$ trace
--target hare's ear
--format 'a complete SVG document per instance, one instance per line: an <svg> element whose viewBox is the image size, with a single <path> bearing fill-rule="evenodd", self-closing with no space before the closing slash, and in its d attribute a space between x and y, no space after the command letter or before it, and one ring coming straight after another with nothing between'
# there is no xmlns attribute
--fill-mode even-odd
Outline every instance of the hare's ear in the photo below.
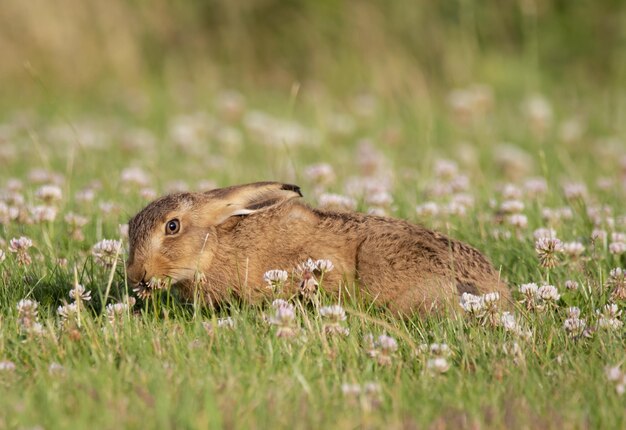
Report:
<svg viewBox="0 0 626 430"><path fill-rule="evenodd" d="M216 225L220 224L230 217L238 215L247 215L276 205L294 198L302 197L299 186L274 182L259 182L255 183L212 190L203 194L207 197L207 201L204 213L209 217L211 224Z"/></svg>

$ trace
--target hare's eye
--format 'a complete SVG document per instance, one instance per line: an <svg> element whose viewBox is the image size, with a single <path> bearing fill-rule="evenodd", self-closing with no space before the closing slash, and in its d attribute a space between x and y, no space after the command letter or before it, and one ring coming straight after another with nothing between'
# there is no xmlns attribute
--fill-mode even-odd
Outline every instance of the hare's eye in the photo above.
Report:
<svg viewBox="0 0 626 430"><path fill-rule="evenodd" d="M177 219L171 219L173 220L169 220L166 224L166 234L169 235L173 235L178 233L180 229L180 221Z"/></svg>

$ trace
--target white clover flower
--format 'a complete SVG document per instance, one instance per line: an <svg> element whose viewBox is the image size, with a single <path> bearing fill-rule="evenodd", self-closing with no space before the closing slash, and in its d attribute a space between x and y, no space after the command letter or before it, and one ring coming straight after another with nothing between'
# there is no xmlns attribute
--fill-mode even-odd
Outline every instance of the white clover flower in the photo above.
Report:
<svg viewBox="0 0 626 430"><path fill-rule="evenodd" d="M49 222L53 222L56 218L58 211L56 207L44 205L39 205L34 207L30 208L30 211L34 222L38 223Z"/></svg>
<svg viewBox="0 0 626 430"><path fill-rule="evenodd" d="M86 290L84 286L80 284L75 284L73 289L71 289L69 293L69 297L73 300L77 302L86 301L90 301L91 299L91 292Z"/></svg>
<svg viewBox="0 0 626 430"><path fill-rule="evenodd" d="M336 194L326 193L322 193L318 198L318 204L320 208L327 210L339 210L337 211L345 210L350 211L355 210L357 206L357 202L354 198L342 195Z"/></svg>
<svg viewBox="0 0 626 430"><path fill-rule="evenodd" d="M626 233L618 232L614 232L612 233L611 234L611 241L614 242L626 242Z"/></svg>
<svg viewBox="0 0 626 430"><path fill-rule="evenodd" d="M272 303L272 307L277 310L277 309L282 308L289 308L293 310L294 308L294 306L286 301L282 299L275 299Z"/></svg>
<svg viewBox="0 0 626 430"><path fill-rule="evenodd" d="M263 278L268 287L269 288L274 289L282 287L288 278L288 272L283 270L272 270L265 272Z"/></svg>
<svg viewBox="0 0 626 430"><path fill-rule="evenodd" d="M361 387L359 384L355 384L343 383L341 387L341 390L344 396L359 396L361 393Z"/></svg>
<svg viewBox="0 0 626 430"><path fill-rule="evenodd" d="M626 252L626 242L612 242L609 246L609 252L614 255L620 255Z"/></svg>
<svg viewBox="0 0 626 430"><path fill-rule="evenodd" d="M448 357L451 355L451 351L449 347L446 343L431 343L428 348L431 355L441 357Z"/></svg>
<svg viewBox="0 0 626 430"><path fill-rule="evenodd" d="M231 317L226 317L222 318L217 319L217 327L220 328L230 329L234 329L236 324L234 319Z"/></svg>
<svg viewBox="0 0 626 430"><path fill-rule="evenodd" d="M300 276L306 272L311 272L311 273L317 270L317 266L315 262L310 258L303 262L298 264L295 270L296 274Z"/></svg>
<svg viewBox="0 0 626 430"><path fill-rule="evenodd" d="M17 304L18 317L18 321L19 325L23 328L28 328L37 322L38 316L38 302L28 299L21 299Z"/></svg>
<svg viewBox="0 0 626 430"><path fill-rule="evenodd" d="M86 217L76 214L72 212L70 212L65 215L64 219L67 224L73 229L79 229L83 227L87 224L88 220Z"/></svg>
<svg viewBox="0 0 626 430"><path fill-rule="evenodd" d="M335 268L333 264L330 260L326 259L317 259L314 264L319 272L326 273L331 271Z"/></svg>
<svg viewBox="0 0 626 430"><path fill-rule="evenodd" d="M569 317L564 322L563 327L567 333L571 336L577 336L581 335L586 327L586 319L580 319L576 317Z"/></svg>
<svg viewBox="0 0 626 430"><path fill-rule="evenodd" d="M69 322L73 322L78 320L79 314L79 308L76 302L70 304L62 305L57 308L57 312L61 319L62 324L65 324Z"/></svg>
<svg viewBox="0 0 626 430"><path fill-rule="evenodd" d="M28 237L22 236L23 237L15 238L11 239L9 245L9 251L14 253L18 253L23 251L27 251L31 247L33 246L32 240Z"/></svg>
<svg viewBox="0 0 626 430"><path fill-rule="evenodd" d="M598 240L603 242L607 240L608 234L606 230L596 228L592 231L591 238L594 240Z"/></svg>
<svg viewBox="0 0 626 430"><path fill-rule="evenodd" d="M605 374L607 378L610 382L615 382L620 381L624 378L624 374L621 370L619 365L615 366L607 366L605 369Z"/></svg>
<svg viewBox="0 0 626 430"><path fill-rule="evenodd" d="M130 308L127 303L111 303L106 306L106 311L107 321L112 325L116 325L120 324L123 320L125 314L127 314Z"/></svg>
<svg viewBox="0 0 626 430"><path fill-rule="evenodd" d="M346 314L344 309L339 305L332 305L330 306L325 306L320 308L319 312L321 316L331 321L336 322L346 321Z"/></svg>
<svg viewBox="0 0 626 430"><path fill-rule="evenodd" d="M305 167L304 173L305 177L311 182L318 184L326 185L331 183L335 181L336 176L333 168L330 164L326 163L320 163Z"/></svg>
<svg viewBox="0 0 626 430"><path fill-rule="evenodd" d="M474 316L479 317L483 315L485 308L485 304L483 299L479 296L468 293L463 293L460 300L460 304L463 310L467 313Z"/></svg>
<svg viewBox="0 0 626 430"><path fill-rule="evenodd" d="M563 191L566 198L571 200L574 199L585 199L587 195L587 188L585 184L578 182L571 182L563 185Z"/></svg>
<svg viewBox="0 0 626 430"><path fill-rule="evenodd" d="M149 175L142 169L138 167L129 167L122 170L121 175L121 182L130 185L135 185L139 187L145 187L149 185L151 181Z"/></svg>
<svg viewBox="0 0 626 430"><path fill-rule="evenodd" d="M295 312L294 307L282 306L277 308L276 307L274 314L269 319L269 323L277 327L276 336L278 337L289 338L293 337L298 333L295 324Z"/></svg>
<svg viewBox="0 0 626 430"><path fill-rule="evenodd" d="M533 232L533 237L534 235L535 240L546 239L553 239L557 237L557 233L554 229L548 228L539 228Z"/></svg>
<svg viewBox="0 0 626 430"><path fill-rule="evenodd" d="M526 228L528 225L528 219L526 215L520 214L515 214L508 216L506 219L507 223L513 226L514 227L522 229Z"/></svg>
<svg viewBox="0 0 626 430"><path fill-rule="evenodd" d="M505 330L525 339L529 339L532 337L532 333L530 330L526 330L516 319L514 315L509 312L503 312L500 317L500 324Z"/></svg>
<svg viewBox="0 0 626 430"><path fill-rule="evenodd" d="M54 362L49 365L48 370L49 374L54 375L63 375L65 372L65 368L61 364Z"/></svg>
<svg viewBox="0 0 626 430"><path fill-rule="evenodd" d="M440 212L440 206L435 202L429 201L417 206L416 207L416 212L418 216L423 217L432 217L437 216Z"/></svg>
<svg viewBox="0 0 626 430"><path fill-rule="evenodd" d="M337 334L346 336L349 334L349 330L341 325L342 322L346 320L346 315L345 311L341 306L337 305L331 305L322 307L319 312L322 317L325 321L323 326L325 333L330 335Z"/></svg>
<svg viewBox="0 0 626 430"><path fill-rule="evenodd" d="M0 372L12 372L16 370L16 366L14 362L7 360L3 360L5 361L0 361Z"/></svg>
<svg viewBox="0 0 626 430"><path fill-rule="evenodd" d="M563 248L562 252L566 254L571 257L577 257L581 255L585 250L585 246L582 243L574 241L575 242L567 242L563 243Z"/></svg>
<svg viewBox="0 0 626 430"><path fill-rule="evenodd" d="M550 302L555 302L560 299L560 295L556 287L551 285L544 285L538 288L537 294L543 301Z"/></svg>
<svg viewBox="0 0 626 430"><path fill-rule="evenodd" d="M547 238L543 237L538 239L535 243L535 249L540 261L541 266L548 268L552 268L558 266L558 258L557 253L562 252L563 248L562 243L559 239L555 238Z"/></svg>
<svg viewBox="0 0 626 430"><path fill-rule="evenodd" d="M61 188L55 185L44 185L37 189L35 194L37 198L42 200L47 203L51 203L53 202L60 201L63 197Z"/></svg>
<svg viewBox="0 0 626 430"><path fill-rule="evenodd" d="M434 175L440 179L450 179L458 174L458 164L454 161L447 159L436 159L434 166Z"/></svg>
<svg viewBox="0 0 626 430"><path fill-rule="evenodd" d="M508 214L514 214L518 213L523 212L525 206L523 202L518 200L508 200L503 202L500 206L500 210L505 213Z"/></svg>
<svg viewBox="0 0 626 430"><path fill-rule="evenodd" d="M567 280L565 283L565 287L567 290L574 291L578 290L579 286L578 282L577 282L573 280Z"/></svg>
<svg viewBox="0 0 626 430"><path fill-rule="evenodd" d="M93 246L92 250L92 254L97 264L107 268L111 268L114 264L117 257L121 251L122 244L121 241L104 239Z"/></svg>
<svg viewBox="0 0 626 430"><path fill-rule="evenodd" d="M6 258L6 254L1 248L0 250L0 263L4 262Z"/></svg>
<svg viewBox="0 0 626 430"><path fill-rule="evenodd" d="M381 352L381 353L390 354L394 353L398 349L398 345L396 340L392 337L385 334L381 334L378 338L376 343Z"/></svg>
<svg viewBox="0 0 626 430"><path fill-rule="evenodd" d="M530 197L535 197L546 194L548 189L547 181L543 178L537 177L535 178L529 178L524 181L523 187L526 193Z"/></svg>
<svg viewBox="0 0 626 430"><path fill-rule="evenodd" d="M427 363L427 369L433 373L442 374L448 371L450 367L449 363L445 357L436 357L428 360Z"/></svg>

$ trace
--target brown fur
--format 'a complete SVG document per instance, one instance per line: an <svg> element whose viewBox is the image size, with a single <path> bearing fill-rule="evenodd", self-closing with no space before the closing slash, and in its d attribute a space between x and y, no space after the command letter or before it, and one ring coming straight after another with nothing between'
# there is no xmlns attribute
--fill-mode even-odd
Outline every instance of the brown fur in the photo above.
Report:
<svg viewBox="0 0 626 430"><path fill-rule="evenodd" d="M131 283L145 282L152 277L171 277L186 296L193 297L199 274L201 282L198 288L206 299L215 304L232 293L246 300L256 301L270 294L263 281L264 272L273 269L291 270L308 258L331 260L336 268L324 276L323 288L330 293L337 295L341 286L357 285L360 293L377 303L399 313L428 312L441 308L445 303L456 301L463 292L480 294L497 290L506 301L510 296L508 289L486 258L473 247L417 225L396 219L343 212L328 212L312 209L297 198L301 196L298 186L266 182L218 189L205 193L184 193L168 195L153 202L136 215L129 223L130 254L127 266ZM165 236L165 223L172 218L180 219L181 229L177 235ZM296 293L297 283L289 282L287 288Z"/></svg>

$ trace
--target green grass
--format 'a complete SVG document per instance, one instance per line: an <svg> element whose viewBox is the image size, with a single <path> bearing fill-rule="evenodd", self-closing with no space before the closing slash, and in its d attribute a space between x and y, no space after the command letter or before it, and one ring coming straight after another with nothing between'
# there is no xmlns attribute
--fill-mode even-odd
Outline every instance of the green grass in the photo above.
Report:
<svg viewBox="0 0 626 430"><path fill-rule="evenodd" d="M21 178L26 204L38 204L36 182L27 174L31 168L43 168L61 174L63 195L55 222L30 224L13 221L0 225L0 248L8 254L0 267L0 359L15 363L15 371L0 371L0 428L310 428L624 428L623 401L605 375L605 367L622 363L626 345L623 327L616 331L596 330L590 338L571 339L563 328L567 306L578 306L591 328L598 322L596 311L609 301L608 272L624 263L622 257L610 254L605 243L592 244L588 207L608 204L616 221L613 229L606 221L598 226L611 231L625 231L619 158L625 151L622 143L611 149L602 139L611 136L624 137L622 110L615 115L598 97L578 108L556 94L553 99L554 117L543 136L536 135L520 111L521 98L501 99L501 87L494 87L496 106L466 123L458 121L445 105L444 97L434 96L429 108L382 100L372 117L359 117L348 100L328 98L311 102L308 87L297 97L247 93L247 113L255 108L312 129L319 137L319 146L264 146L241 118L230 122L216 114L212 98L197 104L194 109L208 112L190 149L172 144L167 123L184 110L161 103L138 116L127 113L78 112L62 104L55 110L24 117L5 116L7 131L0 187L11 177ZM384 172L393 178L391 215L426 224L479 247L494 263L515 292L519 284L551 282L562 294L555 309L535 314L516 307L517 318L533 333L527 340L499 327L483 326L458 314L400 319L382 309L346 302L348 337L327 336L316 307L295 301L299 334L294 340L279 338L264 316L273 313L270 304L228 303L217 310L203 309L177 299L175 289L138 303L113 331L106 321L103 302L110 272L94 263L90 247L103 238L119 238L119 227L147 202L136 186L121 182L120 171L129 166L141 166L150 176L150 184L160 195L172 181L185 180L192 188L201 180L212 180L219 186L264 179L301 183L307 201L316 205L316 187L304 174L306 166L323 161L333 165L337 178L323 189L344 194L347 179L361 174L356 157L359 140L370 137ZM436 179L432 167L441 156L457 160L470 185L466 192L476 200L466 215L417 217L414 206L432 199L444 205L449 197L431 197L426 192ZM573 218L551 224L563 241L580 240L587 248L579 260L563 258L559 266L549 271L539 266L532 232L549 224L540 216L543 208L571 207ZM511 226L496 224L498 204L505 199L498 190L503 183L521 184L530 176L545 176L549 191L541 198L522 197L529 226L517 232ZM61 328L56 308L68 300L75 272L92 296L74 329ZM18 325L16 303L23 298L37 299L44 333L40 336L27 335ZM365 334L394 336L399 346L388 365L381 365L364 351ZM449 371L438 376L427 369L428 354L419 353L419 345L446 342L451 350ZM24 235L33 239L32 266L19 266L8 248L9 239ZM512 141L528 155L528 165L512 166L497 160L503 141ZM564 119L577 115L587 126L580 137L569 143L560 141L558 130ZM70 238L64 215L71 211L88 217L83 242ZM206 128L213 120L217 128L232 127L243 134L239 150L220 143L215 129ZM351 116L356 126L344 136L331 132L326 118L335 112ZM586 199L567 200L560 187L564 179L584 182L590 190ZM109 303L119 302L128 291L121 262L115 267ZM342 384L362 384L379 383L380 394L353 397L342 394ZM153 133L155 144L149 149L128 146L129 132L139 129ZM236 322L233 329L214 327L210 334L202 323L229 316ZM79 202L76 193L90 184L97 194L93 202ZM604 191L595 186L597 177L613 177L617 183ZM503 351L517 341L523 355L516 361ZM578 291L566 291L564 285L569 278L581 283ZM104 214L98 203L113 202L117 209ZM494 238L494 229L512 232L512 238ZM102 142L101 146L89 146L93 135ZM49 371L52 363L61 364L63 371ZM321 296L321 304L333 304L331 297ZM370 209L366 201L359 201L359 210Z"/></svg>

